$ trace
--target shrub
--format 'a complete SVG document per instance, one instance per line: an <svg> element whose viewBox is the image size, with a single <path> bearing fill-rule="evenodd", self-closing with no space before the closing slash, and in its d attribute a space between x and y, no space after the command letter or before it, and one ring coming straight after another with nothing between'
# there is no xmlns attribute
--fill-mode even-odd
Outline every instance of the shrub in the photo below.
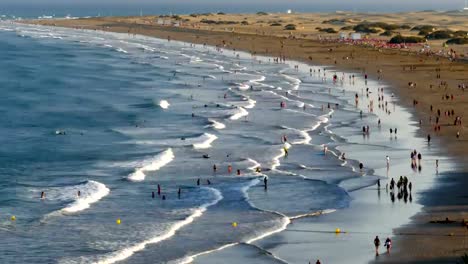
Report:
<svg viewBox="0 0 468 264"><path fill-rule="evenodd" d="M461 30L453 32L453 36L456 37L466 37L468 36L468 32L466 31Z"/></svg>
<svg viewBox="0 0 468 264"><path fill-rule="evenodd" d="M468 38L451 38L453 39L450 39L445 43L450 44L461 45L468 44Z"/></svg>
<svg viewBox="0 0 468 264"><path fill-rule="evenodd" d="M280 23L275 23L277 22L270 24L270 26L282 26L282 24Z"/></svg>
<svg viewBox="0 0 468 264"><path fill-rule="evenodd" d="M268 15L268 13L261 11L260 11L255 14L259 15Z"/></svg>
<svg viewBox="0 0 468 264"><path fill-rule="evenodd" d="M441 30L430 33L425 37L428 39L448 39L452 37L453 35L452 31L446 30Z"/></svg>
<svg viewBox="0 0 468 264"><path fill-rule="evenodd" d="M435 29L436 28L432 25L419 25L414 27L410 30L413 31L420 31L433 32Z"/></svg>
<svg viewBox="0 0 468 264"><path fill-rule="evenodd" d="M401 25L400 28L403 29L408 30L406 29L411 29L411 27L412 26L408 25L404 24L406 25Z"/></svg>
<svg viewBox="0 0 468 264"><path fill-rule="evenodd" d="M285 26L284 29L285 30L296 30L296 25L292 24L289 24Z"/></svg>
<svg viewBox="0 0 468 264"><path fill-rule="evenodd" d="M242 21L241 24L244 25L249 25L249 22L247 21Z"/></svg>
<svg viewBox="0 0 468 264"><path fill-rule="evenodd" d="M393 31L387 30L386 31L380 34L380 36L392 36L394 34Z"/></svg>
<svg viewBox="0 0 468 264"><path fill-rule="evenodd" d="M399 35L390 39L389 43L395 44L408 43L420 43L425 41L425 39L420 37L410 36L403 36Z"/></svg>
<svg viewBox="0 0 468 264"><path fill-rule="evenodd" d="M353 26L345 26L340 29L342 30L353 30Z"/></svg>
<svg viewBox="0 0 468 264"><path fill-rule="evenodd" d="M338 33L335 29L331 28L322 28L318 30L321 32L332 33Z"/></svg>
<svg viewBox="0 0 468 264"><path fill-rule="evenodd" d="M378 33L379 31L379 30L372 27L367 24L359 24L355 26L354 25L353 29L355 32L370 33Z"/></svg>
<svg viewBox="0 0 468 264"><path fill-rule="evenodd" d="M225 13L223 12L218 12L217 15L225 15Z"/></svg>

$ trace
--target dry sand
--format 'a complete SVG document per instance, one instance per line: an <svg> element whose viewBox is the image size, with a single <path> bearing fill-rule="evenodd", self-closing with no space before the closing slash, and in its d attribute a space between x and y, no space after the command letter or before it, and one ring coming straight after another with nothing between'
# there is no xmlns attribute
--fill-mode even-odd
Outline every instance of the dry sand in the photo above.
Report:
<svg viewBox="0 0 468 264"><path fill-rule="evenodd" d="M468 133L464 124L460 126L453 126L454 116L444 116L444 111L454 111L455 116L468 117L468 101L463 90L457 88L462 83L468 86L468 45L451 46L462 59L450 62L447 58L419 54L416 52L421 46L401 50L377 48L343 44L318 40L320 34L322 39L337 39L339 34L329 34L317 31L316 27L340 29L345 26L354 25L364 21L414 25L434 25L437 29L468 30L468 13L456 13L415 12L415 13L381 14L360 14L344 13L322 14L273 14L269 15L241 14L180 16L181 26L160 26L156 21L164 19L153 16L139 17L111 17L65 20L24 21L30 23L138 34L202 44L224 46L229 48L277 57L282 55L290 59L298 60L317 65L333 65L338 68L362 74L367 73L370 77L378 78L378 70L382 70L381 78L392 85L393 91L408 108L414 108L415 119L422 122L420 133L424 138L429 133L432 137L431 145L440 146L441 154L448 154L459 163L458 173L450 173L440 178L435 188L426 193L422 202L425 206L422 212L414 217L413 224L395 230L397 237L394 242L396 252L389 257L381 258L379 262L412 262L455 263L467 249L465 238L468 230L459 223L464 219L468 219L468 177L464 176L468 169ZM440 119L441 132L434 132L434 124L437 108L442 112ZM429 220L442 220L447 217L458 222L453 224L431 224ZM218 21L234 21L236 24L212 24L200 23L203 19ZM442 50L442 40L435 40L428 43L434 50ZM285 24L295 24L298 28L294 31L283 30ZM403 35L417 35L417 31L399 30ZM373 33L369 38L389 39ZM333 23L323 24L323 20L338 19ZM454 99L444 100L443 96L453 94ZM436 78L436 69L440 69L441 79ZM417 86L409 87L408 82L414 82ZM165 21L175 22L175 19L165 18ZM283 26L270 26L278 22ZM460 132L460 139L456 138L456 132ZM417 100L418 104L413 107L413 100ZM432 115L432 123L428 122ZM448 84L441 86L441 82ZM430 110L432 104L434 111Z"/></svg>

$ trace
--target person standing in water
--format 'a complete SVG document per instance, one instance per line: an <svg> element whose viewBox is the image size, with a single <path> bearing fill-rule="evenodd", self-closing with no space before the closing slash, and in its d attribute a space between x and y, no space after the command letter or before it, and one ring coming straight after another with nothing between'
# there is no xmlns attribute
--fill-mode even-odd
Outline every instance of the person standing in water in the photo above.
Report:
<svg viewBox="0 0 468 264"><path fill-rule="evenodd" d="M178 199L182 198L181 197L181 188L178 188Z"/></svg>
<svg viewBox="0 0 468 264"><path fill-rule="evenodd" d="M268 178L266 177L265 176L263 182L264 180L264 189L267 190L268 186Z"/></svg>

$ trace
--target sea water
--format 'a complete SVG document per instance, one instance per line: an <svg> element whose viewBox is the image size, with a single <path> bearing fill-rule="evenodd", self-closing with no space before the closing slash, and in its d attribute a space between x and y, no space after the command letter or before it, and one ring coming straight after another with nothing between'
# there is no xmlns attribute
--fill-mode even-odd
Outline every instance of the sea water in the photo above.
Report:
<svg viewBox="0 0 468 264"><path fill-rule="evenodd" d="M315 66L313 74L296 70L288 64L276 64L269 58L257 58L244 53L132 35L25 25L4 22L0 24L1 41L0 110L2 118L0 168L0 251L2 262L23 263L188 263L198 255L241 243L252 243L286 228L292 219L329 213L348 207L351 201L350 192L375 184L378 178L370 165L360 172L357 160L340 159L339 142L361 130L357 121L360 110L348 103L354 93L344 96L330 95L330 89L341 89L338 83L326 82ZM250 261L282 262L277 257L264 255ZM264 178L268 178L268 190L264 189ZM328 153L323 153L324 145L329 145ZM14 214L17 221L7 220Z"/></svg>

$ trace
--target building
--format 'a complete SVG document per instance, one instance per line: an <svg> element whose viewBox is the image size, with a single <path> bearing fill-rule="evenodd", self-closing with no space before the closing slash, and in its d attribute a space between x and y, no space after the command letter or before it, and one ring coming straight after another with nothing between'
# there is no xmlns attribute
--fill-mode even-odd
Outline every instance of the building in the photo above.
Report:
<svg viewBox="0 0 468 264"><path fill-rule="evenodd" d="M351 39L354 40L360 40L362 38L360 33L351 33Z"/></svg>

